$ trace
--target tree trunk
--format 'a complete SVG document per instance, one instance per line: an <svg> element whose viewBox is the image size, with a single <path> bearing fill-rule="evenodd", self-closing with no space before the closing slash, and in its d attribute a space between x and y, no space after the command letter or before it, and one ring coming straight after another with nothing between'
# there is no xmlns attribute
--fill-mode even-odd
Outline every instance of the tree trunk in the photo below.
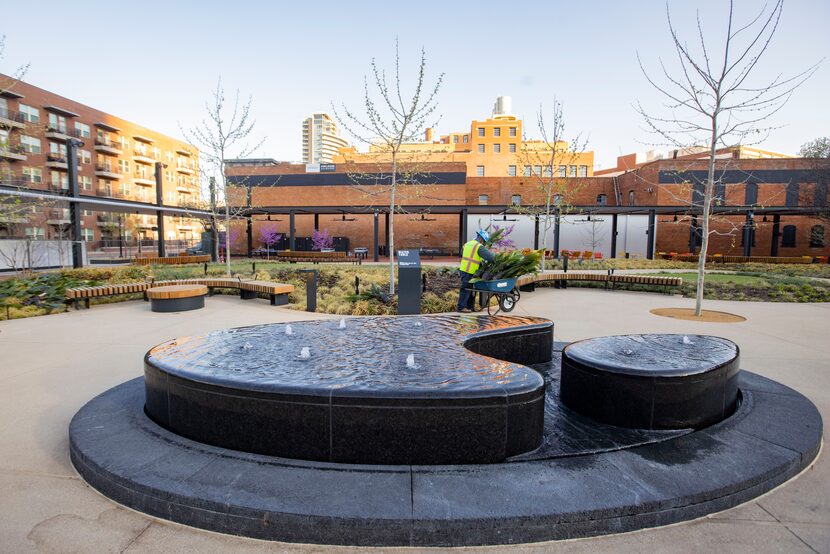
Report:
<svg viewBox="0 0 830 554"><path fill-rule="evenodd" d="M712 118L712 132L710 142L710 149L707 179L704 191L702 218L702 234L701 247L699 256L696 285L695 317L701 317L703 297L704 292L706 259L708 250L710 216L711 206L714 189L715 161L717 146L717 110Z"/></svg>
<svg viewBox="0 0 830 554"><path fill-rule="evenodd" d="M397 151L392 151L392 171L390 197L389 228L389 260L390 296L395 294L394 241L394 219L396 196L397 172Z"/></svg>
<svg viewBox="0 0 830 554"><path fill-rule="evenodd" d="M226 190L225 197L226 195L225 204L225 226L226 230L225 243L226 272L228 277L232 276L231 275L230 245L230 238L231 233L230 222L231 221L230 217L229 202L227 197L228 195Z"/></svg>

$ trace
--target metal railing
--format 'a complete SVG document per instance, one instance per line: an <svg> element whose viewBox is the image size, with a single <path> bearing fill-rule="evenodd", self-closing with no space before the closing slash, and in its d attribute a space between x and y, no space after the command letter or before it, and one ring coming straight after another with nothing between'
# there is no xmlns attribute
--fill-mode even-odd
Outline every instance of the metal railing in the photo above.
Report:
<svg viewBox="0 0 830 554"><path fill-rule="evenodd" d="M25 115L20 112L12 110L5 108L0 108L0 118L2 118L20 123L26 123Z"/></svg>

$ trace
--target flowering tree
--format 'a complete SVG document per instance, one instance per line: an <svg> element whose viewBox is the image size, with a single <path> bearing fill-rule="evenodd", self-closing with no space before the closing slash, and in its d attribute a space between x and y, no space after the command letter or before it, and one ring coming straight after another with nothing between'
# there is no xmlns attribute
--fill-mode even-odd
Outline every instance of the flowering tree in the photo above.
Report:
<svg viewBox="0 0 830 554"><path fill-rule="evenodd" d="M504 228L504 231L500 234L498 239L493 244L493 246L503 249L515 249L516 245L514 241L508 237L514 231L515 224L514 224ZM495 233L502 229L500 226L493 224L492 227L491 233Z"/></svg>
<svg viewBox="0 0 830 554"><path fill-rule="evenodd" d="M325 229L321 232L315 229L312 236L312 242L313 244L312 249L318 251L324 249L332 248L333 244L333 238L329 234L328 229Z"/></svg>
<svg viewBox="0 0 830 554"><path fill-rule="evenodd" d="M271 246L279 242L282 237L281 233L277 232L276 225L272 223L263 225L260 229L260 242L264 244L266 248L266 254L269 259L270 253Z"/></svg>

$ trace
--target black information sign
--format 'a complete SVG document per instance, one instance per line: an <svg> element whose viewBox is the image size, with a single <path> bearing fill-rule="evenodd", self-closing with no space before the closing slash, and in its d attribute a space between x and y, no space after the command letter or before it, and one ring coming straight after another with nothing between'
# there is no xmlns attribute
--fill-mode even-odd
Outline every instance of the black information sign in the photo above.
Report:
<svg viewBox="0 0 830 554"><path fill-rule="evenodd" d="M401 315L411 315L420 313L422 288L421 277L421 269L419 249L414 249L410 250L400 250L397 252L398 266L398 313Z"/></svg>

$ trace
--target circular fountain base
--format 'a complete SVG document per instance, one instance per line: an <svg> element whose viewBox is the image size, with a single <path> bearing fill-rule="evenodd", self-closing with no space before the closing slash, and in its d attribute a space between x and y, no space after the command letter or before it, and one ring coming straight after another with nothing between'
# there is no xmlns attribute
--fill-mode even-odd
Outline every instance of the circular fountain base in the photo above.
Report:
<svg viewBox="0 0 830 554"><path fill-rule="evenodd" d="M545 408L545 436L540 449L500 464L439 466L429 465L357 465L294 460L240 452L195 442L160 427L144 414L144 384L141 378L124 383L94 398L76 414L70 425L70 455L75 468L88 483L117 502L158 517L209 530L264 539L309 543L363 545L446 546L517 543L592 536L657 526L695 518L743 503L793 477L810 464L820 449L823 422L814 405L802 395L778 383L745 371L739 375L740 404L734 414L720 423L697 431L648 431L598 425L558 405L558 356L555 352L553 362L533 366L544 374L549 387Z"/></svg>

